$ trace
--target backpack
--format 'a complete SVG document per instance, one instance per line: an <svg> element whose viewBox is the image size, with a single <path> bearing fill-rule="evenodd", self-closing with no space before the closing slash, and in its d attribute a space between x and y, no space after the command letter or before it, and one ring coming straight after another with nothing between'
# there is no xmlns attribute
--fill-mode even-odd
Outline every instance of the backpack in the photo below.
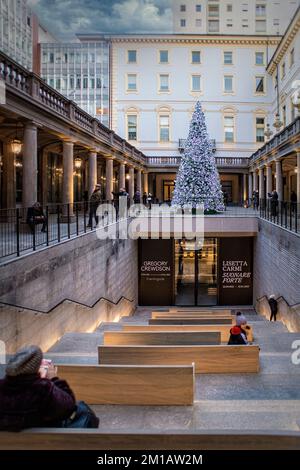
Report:
<svg viewBox="0 0 300 470"><path fill-rule="evenodd" d="M62 428L98 428L99 424L99 419L91 408L83 401L79 401L77 404L77 408L74 417L63 421Z"/></svg>

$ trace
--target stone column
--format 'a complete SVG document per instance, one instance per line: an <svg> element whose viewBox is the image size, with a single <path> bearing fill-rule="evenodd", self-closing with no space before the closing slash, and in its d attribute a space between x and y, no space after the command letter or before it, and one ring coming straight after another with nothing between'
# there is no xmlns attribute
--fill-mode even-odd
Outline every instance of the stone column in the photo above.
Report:
<svg viewBox="0 0 300 470"><path fill-rule="evenodd" d="M143 192L146 192L148 195L149 190L148 183L148 173L145 172L143 175Z"/></svg>
<svg viewBox="0 0 300 470"><path fill-rule="evenodd" d="M142 175L141 170L138 170L137 173L137 189L140 193L141 195L142 191Z"/></svg>
<svg viewBox="0 0 300 470"><path fill-rule="evenodd" d="M112 195L113 189L113 159L109 158L107 158L106 161L106 201L111 201L113 198L113 193Z"/></svg>
<svg viewBox="0 0 300 470"><path fill-rule="evenodd" d="M253 188L253 172L250 172L248 176L248 196L249 206L252 202Z"/></svg>
<svg viewBox="0 0 300 470"><path fill-rule="evenodd" d="M258 175L256 169L253 173L253 191L257 191L258 189Z"/></svg>
<svg viewBox="0 0 300 470"><path fill-rule="evenodd" d="M298 207L300 207L300 173L300 150L298 151L297 152L297 177L296 175L297 181L297 189L296 187L297 195L297 199Z"/></svg>
<svg viewBox="0 0 300 470"><path fill-rule="evenodd" d="M129 177L130 175L129 184L129 197L131 202L133 201L134 191L135 193L134 178L134 167L130 167L129 170Z"/></svg>
<svg viewBox="0 0 300 470"><path fill-rule="evenodd" d="M282 168L282 164L281 160L276 160L276 190L278 194L278 200L281 201L283 200L283 187Z"/></svg>
<svg viewBox="0 0 300 470"><path fill-rule="evenodd" d="M243 202L244 204L247 200L247 174L243 174Z"/></svg>
<svg viewBox="0 0 300 470"><path fill-rule="evenodd" d="M3 176L2 174L3 182L3 208L8 209L12 208L12 209L16 207L16 181L15 160L15 156L12 151L10 142L5 142L3 146Z"/></svg>
<svg viewBox="0 0 300 470"><path fill-rule="evenodd" d="M64 141L63 144L63 201L62 201L64 205L63 210L63 214L66 216L68 212L67 211L68 204L70 204L69 214L73 216L73 207L72 205L74 201L74 162L73 160L74 142Z"/></svg>
<svg viewBox="0 0 300 470"><path fill-rule="evenodd" d="M264 168L260 168L259 171L259 198L262 200L266 199L265 198L265 193L264 176Z"/></svg>
<svg viewBox="0 0 300 470"><path fill-rule="evenodd" d="M37 200L37 126L33 123L29 123L25 125L24 132L23 159L23 178L22 199L22 203L23 207L31 207Z"/></svg>
<svg viewBox="0 0 300 470"><path fill-rule="evenodd" d="M271 165L267 165L266 170L267 168L267 170L266 189L267 193L272 193L273 188L272 187L272 167Z"/></svg>
<svg viewBox="0 0 300 470"><path fill-rule="evenodd" d="M119 190L126 187L125 174L125 165L124 163L120 163L119 168Z"/></svg>
<svg viewBox="0 0 300 470"><path fill-rule="evenodd" d="M97 153L94 151L90 151L89 153L89 157L88 178L88 189L89 197L91 196L97 183Z"/></svg>

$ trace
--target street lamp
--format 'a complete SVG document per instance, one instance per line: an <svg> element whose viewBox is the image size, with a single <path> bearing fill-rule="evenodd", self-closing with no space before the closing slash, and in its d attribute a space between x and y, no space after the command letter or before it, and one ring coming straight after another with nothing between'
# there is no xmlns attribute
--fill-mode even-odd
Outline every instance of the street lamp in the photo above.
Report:
<svg viewBox="0 0 300 470"><path fill-rule="evenodd" d="M278 132L283 125L283 123L280 119L280 116L278 111L275 116L275 120L273 125L276 129Z"/></svg>
<svg viewBox="0 0 300 470"><path fill-rule="evenodd" d="M13 139L11 143L11 147L12 153L14 153L16 155L20 154L22 149L22 142L19 140L15 138L16 139Z"/></svg>
<svg viewBox="0 0 300 470"><path fill-rule="evenodd" d="M264 134L268 140L270 139L273 134L273 131L271 131L270 124L268 123L265 131Z"/></svg>
<svg viewBox="0 0 300 470"><path fill-rule="evenodd" d="M280 120L279 105L279 68L277 63L276 75L276 79L277 95L277 112L275 116L275 120L273 124L273 126L277 131L278 132L283 125L282 121Z"/></svg>
<svg viewBox="0 0 300 470"><path fill-rule="evenodd" d="M79 170L81 169L82 165L82 159L78 157L76 159L75 157L74 164L76 169Z"/></svg>
<svg viewBox="0 0 300 470"><path fill-rule="evenodd" d="M17 155L21 153L22 149L22 143L18 138L17 132L18 130L17 123L16 126L16 136L11 142L11 149L13 154Z"/></svg>

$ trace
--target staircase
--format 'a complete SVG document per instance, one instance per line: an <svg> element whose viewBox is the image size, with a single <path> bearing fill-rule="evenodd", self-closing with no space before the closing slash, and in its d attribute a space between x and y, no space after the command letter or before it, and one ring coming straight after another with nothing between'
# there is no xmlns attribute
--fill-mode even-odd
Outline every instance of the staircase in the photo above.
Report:
<svg viewBox="0 0 300 470"><path fill-rule="evenodd" d="M300 338L300 333L289 333L281 322L270 322L250 310L245 313L249 322L253 327L256 342L261 348L260 357L261 371L257 374L201 374L196 376L196 398L194 406L183 407L141 406L95 406L94 408L100 419L100 429L107 431L112 430L178 430L192 431L197 430L225 430L300 431L300 365L294 365L291 361L292 346L293 341ZM103 331L108 330L121 330L122 322L131 323L146 324L150 316L150 308L138 308L133 317L123 317L120 323L103 323L94 333L67 333L45 356L58 364L97 364L97 346L103 343Z"/></svg>

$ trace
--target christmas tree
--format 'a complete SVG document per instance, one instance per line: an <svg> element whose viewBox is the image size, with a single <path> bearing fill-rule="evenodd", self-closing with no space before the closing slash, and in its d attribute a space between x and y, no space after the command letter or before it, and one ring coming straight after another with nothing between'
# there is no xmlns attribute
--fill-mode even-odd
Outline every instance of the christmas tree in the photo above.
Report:
<svg viewBox="0 0 300 470"><path fill-rule="evenodd" d="M206 212L215 212L224 210L223 196L219 176L206 126L204 114L200 102L197 102L190 126L188 137L181 163L176 179L176 181L172 204L174 206L195 208L203 203Z"/></svg>

